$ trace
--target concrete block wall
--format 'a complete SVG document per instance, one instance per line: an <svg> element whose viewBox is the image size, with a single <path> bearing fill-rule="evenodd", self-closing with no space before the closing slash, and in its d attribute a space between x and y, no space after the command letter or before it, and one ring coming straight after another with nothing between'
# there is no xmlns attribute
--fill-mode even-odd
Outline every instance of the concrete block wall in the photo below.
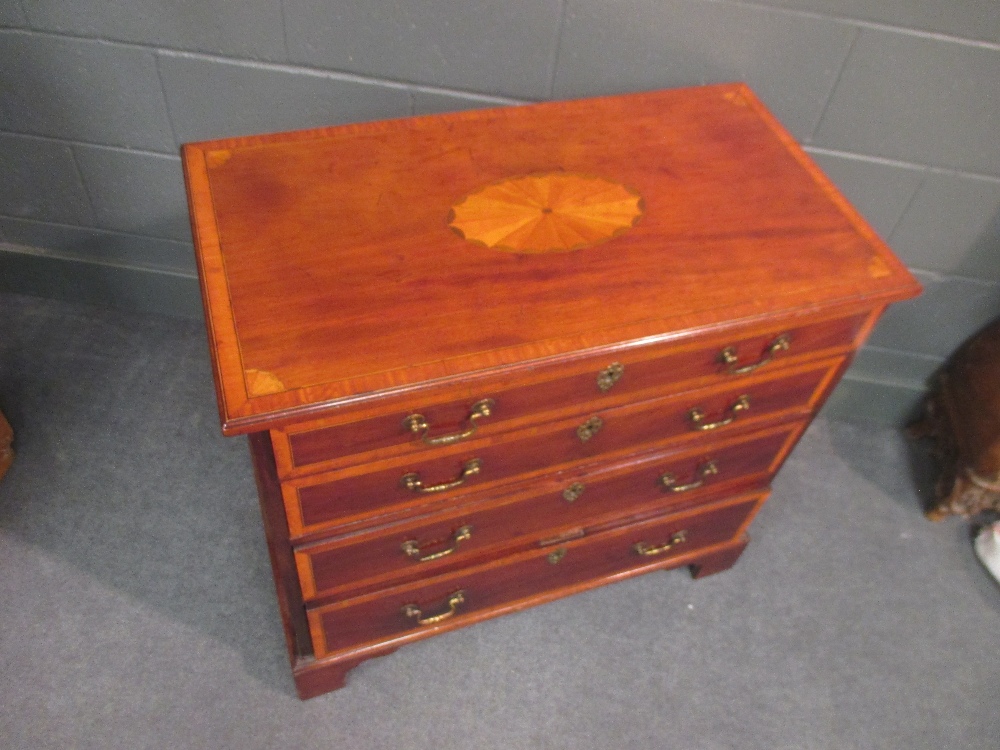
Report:
<svg viewBox="0 0 1000 750"><path fill-rule="evenodd" d="M1000 4L994 0L577 0L246 0L117 0L8 0L0 9L0 289L180 315L200 315L178 150L185 141L453 110L737 80L748 82L924 282L926 294L891 310L826 409L831 414L899 422L919 401L928 377L966 336L1000 313Z"/></svg>

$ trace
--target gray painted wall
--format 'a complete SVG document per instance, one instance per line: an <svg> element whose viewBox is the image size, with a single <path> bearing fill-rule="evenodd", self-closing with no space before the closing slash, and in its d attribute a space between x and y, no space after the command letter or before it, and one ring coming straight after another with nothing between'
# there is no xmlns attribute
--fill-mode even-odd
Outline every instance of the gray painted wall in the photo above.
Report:
<svg viewBox="0 0 1000 750"><path fill-rule="evenodd" d="M1000 313L1000 4L995 0L509 0L215 0L10 0L0 6L0 169L6 189L0 194L0 289L77 299L181 315L200 315L178 150L185 141L487 106L735 80L748 82L926 284L925 296L892 309L828 406L828 413L898 421L917 402L928 377L963 338Z"/></svg>

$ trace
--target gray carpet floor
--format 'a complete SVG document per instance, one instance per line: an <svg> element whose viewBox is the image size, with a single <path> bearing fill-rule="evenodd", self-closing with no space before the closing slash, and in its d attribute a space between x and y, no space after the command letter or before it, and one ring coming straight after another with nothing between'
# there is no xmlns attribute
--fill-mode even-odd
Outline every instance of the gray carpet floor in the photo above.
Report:
<svg viewBox="0 0 1000 750"><path fill-rule="evenodd" d="M411 646L355 669L345 689L304 703L296 698L288 669L245 442L219 434L204 334L199 322L139 315L6 294L0 299L0 406L16 429L17 459L0 486L0 747L8 750L58 748L270 749L353 748L789 748L996 748L1000 743L1000 589L971 554L969 524L953 519L933 525L919 513L928 485L928 457L892 430L818 420L792 455L752 530L753 543L733 570L694 583L684 570L644 576Z"/></svg>

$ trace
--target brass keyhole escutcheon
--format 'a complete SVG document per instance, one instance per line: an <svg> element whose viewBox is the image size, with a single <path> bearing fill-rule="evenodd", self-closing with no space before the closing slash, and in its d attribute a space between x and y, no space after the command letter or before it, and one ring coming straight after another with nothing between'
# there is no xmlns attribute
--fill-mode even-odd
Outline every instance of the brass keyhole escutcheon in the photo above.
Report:
<svg viewBox="0 0 1000 750"><path fill-rule="evenodd" d="M593 416L577 428L576 433L581 442L587 442L602 429L604 422L599 416Z"/></svg>
<svg viewBox="0 0 1000 750"><path fill-rule="evenodd" d="M599 389L603 392L607 392L620 380L624 373L624 366L620 363L614 362L599 373L596 381Z"/></svg>
<svg viewBox="0 0 1000 750"><path fill-rule="evenodd" d="M574 482L565 489L562 494L563 497L566 502L571 503L575 501L581 497L585 490L585 485L581 482Z"/></svg>

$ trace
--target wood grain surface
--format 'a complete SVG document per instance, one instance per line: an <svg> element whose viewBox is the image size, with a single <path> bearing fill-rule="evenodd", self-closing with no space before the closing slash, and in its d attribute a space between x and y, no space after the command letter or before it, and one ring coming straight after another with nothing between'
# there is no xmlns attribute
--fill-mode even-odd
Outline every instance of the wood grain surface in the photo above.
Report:
<svg viewBox="0 0 1000 750"><path fill-rule="evenodd" d="M294 414L321 412L356 399L429 381L641 338L670 340L729 320L765 321L769 315L857 299L893 301L917 293L917 283L747 88L739 84L461 113L186 145L183 156L223 421L227 433L262 429ZM511 253L467 241L448 226L454 205L492 183L530 175L561 172L591 175L628 187L642 197L643 215L633 227L607 241L565 253Z"/></svg>

